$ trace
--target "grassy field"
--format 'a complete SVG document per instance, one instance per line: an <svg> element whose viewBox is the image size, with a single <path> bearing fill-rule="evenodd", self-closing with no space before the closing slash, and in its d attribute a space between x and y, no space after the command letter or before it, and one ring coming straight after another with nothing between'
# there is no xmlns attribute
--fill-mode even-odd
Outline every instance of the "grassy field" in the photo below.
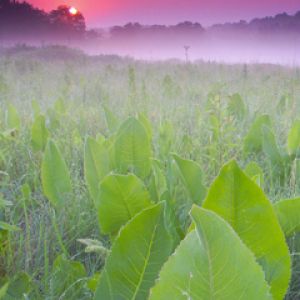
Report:
<svg viewBox="0 0 300 300"><path fill-rule="evenodd" d="M255 201L265 195L270 201L266 206L265 220L262 209L257 222L265 222L270 228L262 228L262 233L254 232L262 246L269 240L274 215L273 205L280 200L298 198L300 190L300 69L273 65L230 65L205 62L185 63L179 61L147 62L115 57L87 57L79 52L56 47L41 49L20 48L1 52L0 59L0 285L0 299L92 299L108 299L103 281L99 279L107 257L112 257L106 267L106 274L113 270L112 262L117 256L117 250L110 250L113 243L120 247L122 233L118 236L118 231L126 222L111 224L115 209L102 204L102 199L108 199L110 203L123 196L126 201L133 197L129 187L134 184L141 207L135 212L146 213L142 208L166 201L169 233L175 231L171 248L161 266L188 232L192 219L198 230L200 215L193 207L191 220L189 213L193 204L210 208L217 184L211 185L222 169L219 179L224 181L218 193L225 194L230 184L231 194L238 195L244 184L252 191L256 190ZM285 299L300 299L300 291L298 251L300 247L297 231L300 223L295 217L292 233L287 234L287 242L291 253L292 275ZM281 284L272 282L272 275L268 276L268 268L276 273L276 266L268 264L268 251L257 254L240 231L230 221L237 234L256 256L258 262L253 262L267 273L266 279L274 299L283 299L285 292L275 290ZM153 291L153 299L182 299L175 295L161 296L159 284ZM111 296L111 299L147 299L148 295L140 293L125 297ZM280 265L283 254L276 256L281 246L275 247L273 260ZM237 182L226 181L231 173L234 168ZM239 197L248 201L249 191L245 188ZM210 299L234 299L234 293L227 297L225 292L223 296ZM120 269L129 255L125 254L118 264ZM247 179L239 175L242 169L248 175ZM281 275L288 286L289 275ZM279 218L280 224L285 232L284 222ZM272 299L258 295L256 299ZM118 180L109 187L109 180ZM199 295L187 299L202 299ZM128 226L132 224L139 221L136 217ZM161 281L168 270L166 265ZM253 278L250 270L246 277ZM121 192L115 190L119 183ZM266 254L265 261L259 259Z"/></svg>

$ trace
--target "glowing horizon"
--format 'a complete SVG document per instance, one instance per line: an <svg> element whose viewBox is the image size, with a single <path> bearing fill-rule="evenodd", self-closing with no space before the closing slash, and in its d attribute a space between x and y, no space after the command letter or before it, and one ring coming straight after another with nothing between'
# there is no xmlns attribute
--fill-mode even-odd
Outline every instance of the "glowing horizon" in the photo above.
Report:
<svg viewBox="0 0 300 300"><path fill-rule="evenodd" d="M217 23L234 22L241 20L250 20L257 17L259 18L285 12L292 14L300 9L299 0L289 0L285 1L279 0L255 0L246 3L239 0L227 0L225 5L224 0L189 0L188 5L186 0L165 0L162 4L161 0L111 0L106 2L95 0L74 0L69 3L59 0L50 1L38 0L27 0L32 4L47 11L54 9L59 5L64 4L71 6L82 12L85 17L89 27L97 26L101 27L124 24L130 22L138 22L142 24L174 24L184 21L189 21L198 22L206 26Z"/></svg>

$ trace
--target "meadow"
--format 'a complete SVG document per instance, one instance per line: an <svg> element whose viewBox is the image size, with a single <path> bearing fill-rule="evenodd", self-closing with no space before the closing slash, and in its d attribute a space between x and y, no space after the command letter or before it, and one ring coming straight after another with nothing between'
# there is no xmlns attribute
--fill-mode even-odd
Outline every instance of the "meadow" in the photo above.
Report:
<svg viewBox="0 0 300 300"><path fill-rule="evenodd" d="M79 51L58 47L33 48L20 47L0 52L0 299L152 299L300 299L300 234L300 145L300 68L267 64L221 64L199 61L188 63L176 60L147 62L113 56L86 56Z"/></svg>

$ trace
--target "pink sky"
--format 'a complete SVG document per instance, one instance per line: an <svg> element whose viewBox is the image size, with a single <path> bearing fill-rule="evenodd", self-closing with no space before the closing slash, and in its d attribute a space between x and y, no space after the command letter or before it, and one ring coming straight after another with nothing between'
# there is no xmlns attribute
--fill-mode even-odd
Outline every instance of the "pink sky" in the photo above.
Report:
<svg viewBox="0 0 300 300"><path fill-rule="evenodd" d="M27 0L32 4L48 11L56 7L60 4L66 4L74 6L83 12L89 27L98 26L108 26L120 24L124 24L128 22L139 22L143 24L174 24L186 20L199 22L204 25L209 25L213 23L232 21L238 21L241 19L249 20L255 17L262 17L272 15L283 12L294 13L300 9L300 0L203 0L72 0L68 1L64 0L55 0L51 1L41 0Z"/></svg>

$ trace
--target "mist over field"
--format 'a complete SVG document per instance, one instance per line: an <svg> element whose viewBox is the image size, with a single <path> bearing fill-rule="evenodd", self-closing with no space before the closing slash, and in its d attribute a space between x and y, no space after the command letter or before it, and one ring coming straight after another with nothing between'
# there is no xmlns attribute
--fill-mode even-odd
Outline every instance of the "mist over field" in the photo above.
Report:
<svg viewBox="0 0 300 300"><path fill-rule="evenodd" d="M244 21L222 23L204 27L200 22L183 21L173 25L146 25L136 22L130 22L122 26L118 25L107 28L94 28L87 25L84 15L74 7L75 15L70 12L71 7L63 4L48 13L32 6L25 2L17 2L13 4L8 0L3 0L4 5L0 3L0 46L9 47L18 44L23 44L39 46L62 45L80 49L91 55L112 55L129 56L133 58L147 60L159 60L178 59L186 61L193 61L200 60L227 63L267 63L287 65L300 65L300 12L292 14L282 13L272 16Z"/></svg>
<svg viewBox="0 0 300 300"><path fill-rule="evenodd" d="M112 33L107 30L101 30L101 34L94 38L80 39L61 39L57 41L55 38L48 40L39 40L31 38L26 39L22 38L16 39L12 39L0 42L1 47L9 47L18 44L23 44L39 46L62 45L83 50L86 54L93 55L111 55L128 56L136 59L149 60L164 60L175 59L193 61L201 60L206 61L226 63L269 63L293 66L294 65L300 65L300 33L295 31L273 32L268 32L250 31L226 29L195 30L195 31L187 29L179 30L168 30L162 29L152 30L136 30L134 29L118 33ZM184 46L188 47L187 51Z"/></svg>
<svg viewBox="0 0 300 300"><path fill-rule="evenodd" d="M96 42L91 42L91 44L73 44L92 55L103 54L114 54L124 56L130 56L139 59L154 60L177 59L186 60L186 52L184 46L189 46L188 55L188 60L194 61L197 60L212 61L226 63L270 63L288 65L300 65L300 35L297 33L282 33L276 34L248 33L227 31L225 32L204 32L200 34L178 34L168 35L152 33L146 36L139 34L128 34L120 37L104 38Z"/></svg>

